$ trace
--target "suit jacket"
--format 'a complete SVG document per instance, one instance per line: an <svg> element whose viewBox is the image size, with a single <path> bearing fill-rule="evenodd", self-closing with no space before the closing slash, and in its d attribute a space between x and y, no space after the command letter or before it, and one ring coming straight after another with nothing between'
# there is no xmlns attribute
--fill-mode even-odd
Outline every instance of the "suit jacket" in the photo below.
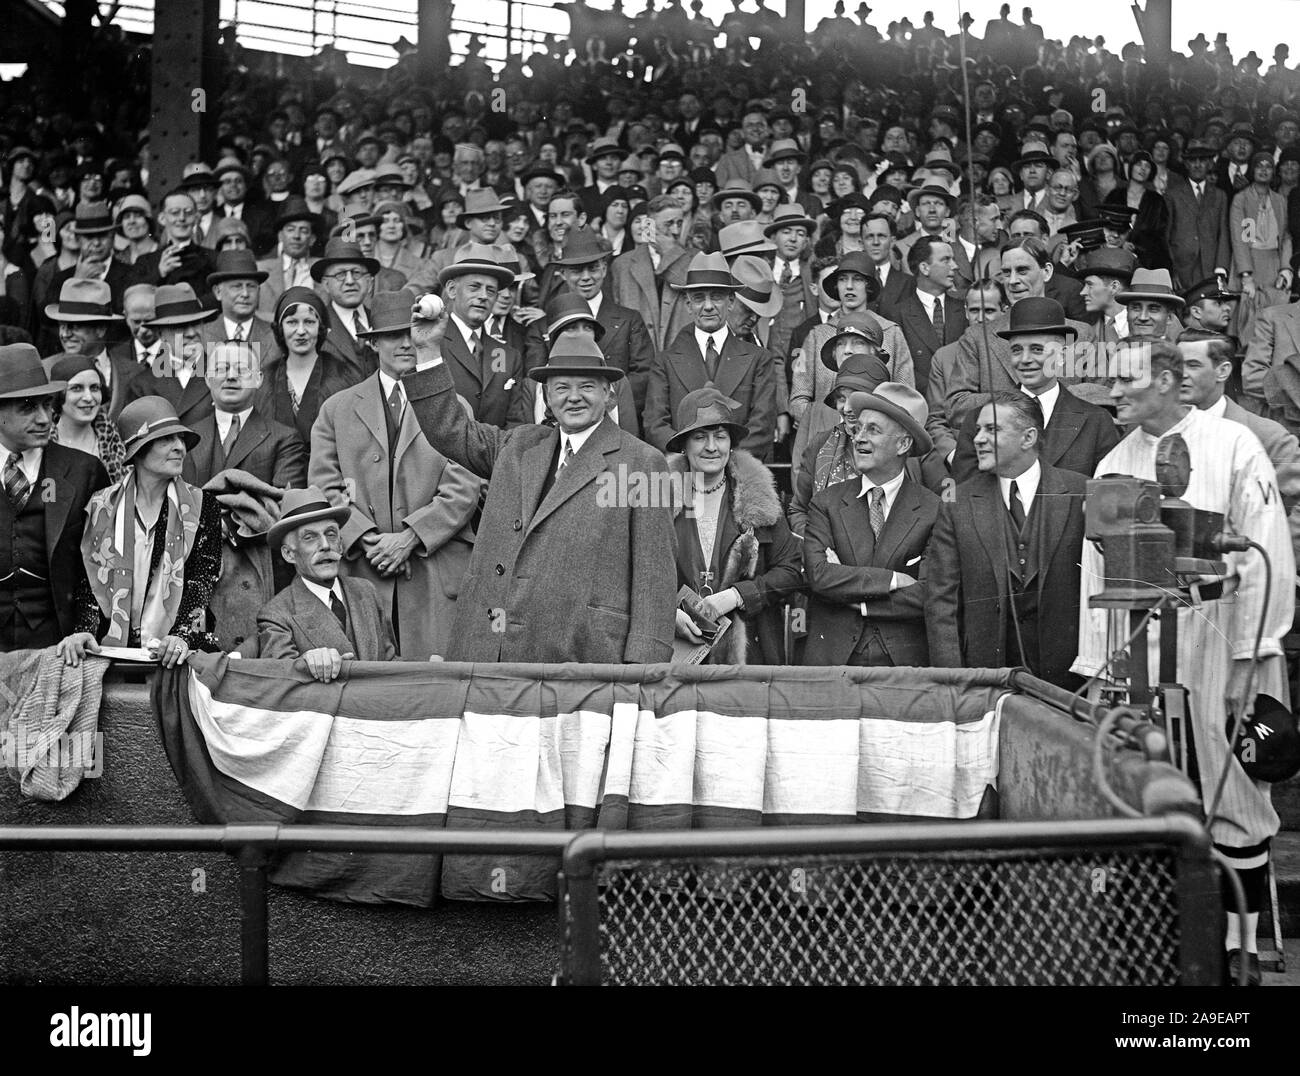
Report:
<svg viewBox="0 0 1300 1076"><path fill-rule="evenodd" d="M469 404L477 420L490 423L504 429L509 419L512 391L525 376L525 364L521 355L504 342L488 337L484 340L485 359L481 360L470 351L469 344L454 321L449 318L442 346L443 354L455 381L457 391Z"/></svg>
<svg viewBox="0 0 1300 1076"><path fill-rule="evenodd" d="M1300 378L1300 303L1266 307L1257 311L1251 339L1247 347L1242 366L1242 384L1246 395L1262 400L1277 395L1286 383ZM1292 405L1300 414L1300 394L1296 395ZM1270 399L1270 407L1280 411L1279 403ZM1291 372L1287 379L1284 368Z"/></svg>
<svg viewBox="0 0 1300 1076"><path fill-rule="evenodd" d="M259 285L258 302L256 312L257 316L269 323L273 320L275 308L281 294L286 290L282 256L277 249L268 257L257 260L257 269L268 273L268 278ZM314 264L318 259L310 256L306 260L309 266ZM307 283L308 288L315 285Z"/></svg>
<svg viewBox="0 0 1300 1076"><path fill-rule="evenodd" d="M854 477L813 495L804 536L804 564L810 587L805 663L811 665L846 665L864 631L876 631L895 666L924 666L929 664L925 628L926 588L924 582L890 591L893 572L919 578L927 543L941 503L939 497L905 477L878 539L870 526L867 498L861 497L862 479ZM834 551L841 563L827 561L827 550ZM866 617L859 605L866 605Z"/></svg>
<svg viewBox="0 0 1300 1076"><path fill-rule="evenodd" d="M241 218L247 227L249 232L253 251L258 258L264 257L276 244L275 210L265 202L246 200L241 211ZM227 215L223 206L218 206L215 212L217 217L223 217Z"/></svg>
<svg viewBox="0 0 1300 1076"><path fill-rule="evenodd" d="M127 386L142 368L136 357L134 340L129 339L109 347L107 353L112 365L112 381L108 406L109 418L115 422L125 402Z"/></svg>
<svg viewBox="0 0 1300 1076"><path fill-rule="evenodd" d="M740 446L764 462L771 456L775 431L777 393L771 354L765 349L739 339L729 331L720 356L715 387L740 405L733 413L733 421L747 425L749 433ZM704 387L709 381L694 329L684 329L672 344L658 355L652 368L643 416L644 435L650 444L663 451L672 435L679 401L690 392Z"/></svg>
<svg viewBox="0 0 1300 1076"><path fill-rule="evenodd" d="M1295 478L1300 475L1300 442L1295 435L1279 422L1250 412L1229 398L1225 403L1224 418L1245 425L1257 437L1277 472L1279 488L1284 503L1289 513L1299 500L1291 492Z"/></svg>
<svg viewBox="0 0 1300 1076"><path fill-rule="evenodd" d="M967 327L967 319L963 303L955 300L949 295L944 296L944 333L940 338L914 287L903 292L895 304L888 307L879 305L880 313L889 319L898 323L903 332L912 356L917 390L924 394L928 385L932 356L939 347L957 342Z"/></svg>
<svg viewBox="0 0 1300 1076"><path fill-rule="evenodd" d="M691 256L684 248L675 248L663 257L658 275L662 283L662 293L647 248L638 244L634 249L615 258L611 265L614 303L640 312L657 349L663 350L691 320L680 293L670 285L684 283Z"/></svg>
<svg viewBox="0 0 1300 1076"><path fill-rule="evenodd" d="M812 275L810 260L804 259L799 262L797 275L782 290L783 302L781 311L772 319L767 342L769 348L781 359L788 370L792 347L791 339L795 330L807 320L808 316L818 310L817 287ZM787 377L785 387L788 392L789 382ZM772 264L775 272L775 260Z"/></svg>
<svg viewBox="0 0 1300 1076"><path fill-rule="evenodd" d="M134 274L130 283L145 283L155 286L188 283L200 299L212 295L206 278L215 270L216 258L215 251L196 243L191 243L182 253L181 265L164 276L159 272L159 263L165 247L141 256L132 267Z"/></svg>
<svg viewBox="0 0 1300 1076"><path fill-rule="evenodd" d="M247 340L254 348L263 367L274 361L279 355L279 348L276 342L271 324L260 315L254 315L247 331ZM207 346L226 342L227 338L224 317L219 317L201 325L200 330L205 346L205 354L211 354Z"/></svg>
<svg viewBox="0 0 1300 1076"><path fill-rule="evenodd" d="M203 419L213 414L214 404L206 382L195 372L183 388L179 379L167 372L162 375L153 368L139 367L126 387L123 406L141 397L153 395L164 397L174 407L181 422L192 428ZM160 368L163 361L169 361L163 352L162 360L154 364Z"/></svg>
<svg viewBox="0 0 1300 1076"><path fill-rule="evenodd" d="M1063 387L1041 440L1040 461L1057 468L1093 477L1098 463L1118 444L1120 438L1112 418L1103 408L1080 399ZM957 438L957 448L952 464L952 476L958 482L963 482L975 476L978 470L973 441L979 408L972 408L966 413Z"/></svg>
<svg viewBox="0 0 1300 1076"><path fill-rule="evenodd" d="M1213 176L1210 181L1225 194L1229 204L1237 191L1231 177L1231 163L1226 156L1216 160ZM1246 174L1250 173L1248 164L1245 170Z"/></svg>
<svg viewBox="0 0 1300 1076"><path fill-rule="evenodd" d="M981 473L956 487L954 497L943 500L927 553L927 597L925 618L932 664L939 667L1002 668L1012 659L1006 651L1012 588L1006 540L1007 512L996 475ZM1036 620L1040 668L1032 671L1041 678L1062 686L1070 682L1069 668L1077 657L1081 561L1084 532L1085 476L1044 464L1028 522L1038 543L1036 576L1025 584L1036 591L1040 613Z"/></svg>
<svg viewBox="0 0 1300 1076"><path fill-rule="evenodd" d="M295 576L291 584L268 601L257 614L259 658L295 659L314 649L331 646L341 654L352 653L358 661L392 661L396 656L391 625L373 585L367 580L340 575L339 579L352 637L344 631L332 611Z"/></svg>
<svg viewBox="0 0 1300 1076"><path fill-rule="evenodd" d="M1046 282L1044 289L1045 297L1053 299L1062 306L1066 317L1077 321L1085 321L1087 317L1086 305L1082 297L1082 282L1078 278L1064 273L1054 272L1052 277Z"/></svg>
<svg viewBox="0 0 1300 1076"><path fill-rule="evenodd" d="M714 169L717 179L717 186L719 191L734 179L742 179L752 184L758 170L754 165L746 149L742 148L723 154L718 161Z"/></svg>
<svg viewBox="0 0 1300 1076"><path fill-rule="evenodd" d="M377 360L368 345L353 336L338 315L332 303L327 301L328 321L328 330L325 342L321 350L328 351L347 366L358 381L374 374L378 370ZM363 306L366 323L370 324L370 310Z"/></svg>
<svg viewBox="0 0 1300 1076"><path fill-rule="evenodd" d="M449 659L474 661L650 663L670 660L674 632L675 582L672 512L669 500L639 487L667 474L662 454L603 419L548 490L547 482L558 462L559 432L544 426L523 426L508 431L468 418L458 401L451 372L446 362L406 376L403 386L426 437L438 449L490 482L477 542L458 604Z"/></svg>
<svg viewBox="0 0 1300 1076"><path fill-rule="evenodd" d="M1208 177L1199 207L1190 181L1182 176L1172 174L1165 195L1169 216L1167 239L1171 257L1174 289L1184 291L1213 276L1215 268L1222 268L1225 272L1230 268L1231 250L1228 232L1228 196Z"/></svg>
<svg viewBox="0 0 1300 1076"><path fill-rule="evenodd" d="M977 275L963 245L959 240L950 244L953 250L954 260L954 271L953 280L948 295L957 300L963 300L966 292L974 282ZM907 254L923 233L915 231L899 241L896 245L906 264ZM897 269L889 274L892 285ZM909 289L903 288L903 294Z"/></svg>
<svg viewBox="0 0 1300 1076"><path fill-rule="evenodd" d="M396 630L399 653L406 660L426 660L432 654L445 655L450 640L452 620L474 542L472 520L480 498L480 480L431 446L422 433L410 405L404 409L389 474L389 450L384 396L378 374L329 398L321 408L312 435L309 481L324 490L334 503L351 503L351 516L342 529L345 573L372 581L385 608L396 606ZM401 532L408 527L420 541L408 561L412 578L380 576L366 558L362 538L368 534Z"/></svg>
<svg viewBox="0 0 1300 1076"><path fill-rule="evenodd" d="M79 629L76 599L79 587L84 586L86 572L80 547L90 495L110 485L107 473L99 458L54 442L44 448L36 483L29 496L39 497L44 507L45 544L50 590L55 618L62 637ZM13 512L8 497L0 497L0 519L6 527L12 524Z"/></svg>
<svg viewBox="0 0 1300 1076"><path fill-rule="evenodd" d="M949 425L947 418L947 407L948 383L958 356L958 343L951 343L943 346L932 355L928 380L925 391L929 411L925 427L934 444L934 451L945 459L957 448L956 434Z"/></svg>

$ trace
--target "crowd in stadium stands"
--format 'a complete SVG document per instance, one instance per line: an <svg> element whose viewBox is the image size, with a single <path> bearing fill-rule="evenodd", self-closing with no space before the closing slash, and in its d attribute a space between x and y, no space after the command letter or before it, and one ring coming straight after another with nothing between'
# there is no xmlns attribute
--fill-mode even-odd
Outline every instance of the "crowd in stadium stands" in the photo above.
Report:
<svg viewBox="0 0 1300 1076"><path fill-rule="evenodd" d="M314 677L333 679L345 658L657 662L695 647L717 663L1021 666L1070 689L1098 671L1079 656L1084 482L1112 457L1187 421L1239 449L1283 493L1247 520L1287 580L1294 550L1272 534L1300 497L1300 120L1300 76L1280 44L1270 65L1199 35L1164 68L1080 36L1063 45L1005 7L980 37L902 21L881 32L843 7L804 37L762 5L712 25L674 1L634 18L567 3L573 32L493 74L474 41L460 64L421 81L414 49L364 85L326 57L294 80L265 73L236 49L215 101L216 152L151 202L140 79L102 90L79 116L58 105L38 69L2 112L0 443L6 451L0 507L0 649L59 644L70 664L102 643L151 646L170 665L197 648L305 658ZM1291 590L1279 587L1267 635L1271 647L1291 625Z"/></svg>

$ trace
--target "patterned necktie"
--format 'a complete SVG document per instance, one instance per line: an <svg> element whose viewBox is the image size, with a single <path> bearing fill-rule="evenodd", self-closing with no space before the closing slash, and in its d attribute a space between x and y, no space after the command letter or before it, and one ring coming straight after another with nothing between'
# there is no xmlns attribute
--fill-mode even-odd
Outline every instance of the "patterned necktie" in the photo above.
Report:
<svg viewBox="0 0 1300 1076"><path fill-rule="evenodd" d="M876 486L871 489L869 495L869 519L874 536L878 539L885 524L884 493L882 487Z"/></svg>
<svg viewBox="0 0 1300 1076"><path fill-rule="evenodd" d="M574 453L571 440L566 440L566 447L556 472L558 478L574 457Z"/></svg>
<svg viewBox="0 0 1300 1076"><path fill-rule="evenodd" d="M936 296L934 301L932 315L932 321L936 334L942 344L944 340L945 326L945 322L942 299Z"/></svg>
<svg viewBox="0 0 1300 1076"><path fill-rule="evenodd" d="M789 261L783 260L782 270L780 277L780 284L782 288L786 287L792 282L793 276L791 266Z"/></svg>
<svg viewBox="0 0 1300 1076"><path fill-rule="evenodd" d="M365 326L362 319L360 308L353 310L353 334L355 339L361 343L361 333L365 331Z"/></svg>
<svg viewBox="0 0 1300 1076"><path fill-rule="evenodd" d="M337 619L341 628L346 632L347 623L347 619L345 607L343 603L335 593L331 592L330 597L330 608Z"/></svg>
<svg viewBox="0 0 1300 1076"><path fill-rule="evenodd" d="M1115 318L1112 316L1105 317L1104 335L1104 341L1109 344L1114 344L1118 342L1118 335L1115 322Z"/></svg>
<svg viewBox="0 0 1300 1076"><path fill-rule="evenodd" d="M1026 516L1019 492L1017 482L1013 479L1010 484L1009 495L1010 512L1012 520L1018 532L1023 532L1026 520Z"/></svg>
<svg viewBox="0 0 1300 1076"><path fill-rule="evenodd" d="M31 487L25 473L20 466L21 458L20 453L11 453L4 470L3 479L6 492L13 508L17 512L21 511L30 495Z"/></svg>
<svg viewBox="0 0 1300 1076"><path fill-rule="evenodd" d="M394 384L393 388L388 401L395 429L400 429L402 418L402 414L404 407L404 400L400 384Z"/></svg>
<svg viewBox="0 0 1300 1076"><path fill-rule="evenodd" d="M224 454L228 457L232 451L240 430L240 419L238 414L231 415L231 421L229 429L222 442L223 450Z"/></svg>
<svg viewBox="0 0 1300 1076"><path fill-rule="evenodd" d="M717 369L720 357L712 335L707 338L707 345L705 355L706 374L709 381L716 381Z"/></svg>
<svg viewBox="0 0 1300 1076"><path fill-rule="evenodd" d="M245 340L246 336L246 325L243 323L236 323L231 340L235 342L241 342Z"/></svg>
<svg viewBox="0 0 1300 1076"><path fill-rule="evenodd" d="M1193 186L1195 200L1198 207L1201 205L1203 193L1203 183L1194 183Z"/></svg>

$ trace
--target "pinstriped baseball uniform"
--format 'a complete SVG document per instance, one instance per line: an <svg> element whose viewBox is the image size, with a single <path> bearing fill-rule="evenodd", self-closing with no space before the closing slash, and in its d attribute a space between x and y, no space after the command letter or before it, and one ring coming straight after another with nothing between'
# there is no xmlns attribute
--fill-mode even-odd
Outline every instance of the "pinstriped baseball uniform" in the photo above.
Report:
<svg viewBox="0 0 1300 1076"><path fill-rule="evenodd" d="M1284 701L1287 697L1286 671L1280 643L1293 620L1295 563L1286 516L1278 491L1274 469L1257 438L1245 426L1193 409L1165 435L1181 434L1189 449L1192 473L1184 499L1195 508L1224 513L1228 532L1249 537L1266 549L1272 564L1274 585L1264 608L1265 568L1258 551L1226 554L1227 572L1222 599L1178 610L1178 677L1189 691L1202 794L1207 808L1227 752L1225 693L1233 659L1251 657L1260 615L1265 618L1260 657L1279 656L1258 668L1251 693L1265 692ZM1274 835L1279 827L1267 784L1252 782L1233 758L1212 835L1217 845L1244 850ZM1072 670L1091 677L1130 633L1127 611L1089 610L1087 598L1104 588L1103 559L1093 543L1085 541L1081 589L1079 656ZM1154 480L1156 451L1160 439L1136 428L1098 464L1096 475L1123 474ZM1159 624L1151 622L1149 664L1154 679L1159 666Z"/></svg>

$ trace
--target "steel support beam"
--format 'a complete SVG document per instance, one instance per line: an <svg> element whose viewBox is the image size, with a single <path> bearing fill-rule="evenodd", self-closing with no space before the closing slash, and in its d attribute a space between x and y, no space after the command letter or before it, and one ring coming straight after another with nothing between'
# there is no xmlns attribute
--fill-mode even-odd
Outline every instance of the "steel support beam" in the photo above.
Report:
<svg viewBox="0 0 1300 1076"><path fill-rule="evenodd" d="M418 7L418 69L421 80L435 80L450 64L449 38L452 8L451 0L420 0Z"/></svg>
<svg viewBox="0 0 1300 1076"><path fill-rule="evenodd" d="M205 157L211 148L218 103L224 87L219 84L218 28L219 0L171 0L154 5L155 24L152 45L152 107L151 111L149 196L155 205L180 179L185 164Z"/></svg>
<svg viewBox="0 0 1300 1076"><path fill-rule="evenodd" d="M1171 43L1172 29L1172 0L1148 0L1145 10L1139 15L1138 4L1133 5L1145 46L1145 55L1148 63L1165 67L1170 63L1172 47Z"/></svg>
<svg viewBox="0 0 1300 1076"><path fill-rule="evenodd" d="M786 16L787 32L797 35L801 38L806 31L806 19L805 0L787 0L786 7Z"/></svg>

